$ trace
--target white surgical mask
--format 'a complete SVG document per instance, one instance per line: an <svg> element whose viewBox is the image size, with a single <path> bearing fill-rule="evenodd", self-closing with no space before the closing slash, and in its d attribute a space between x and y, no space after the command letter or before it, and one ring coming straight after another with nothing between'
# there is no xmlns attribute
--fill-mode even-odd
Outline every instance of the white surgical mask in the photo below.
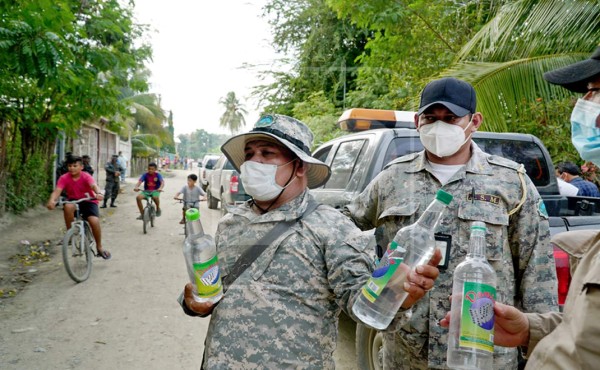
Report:
<svg viewBox="0 0 600 370"><path fill-rule="evenodd" d="M572 134L572 142L582 158L587 161L600 165L600 130L596 125L600 112L600 104L590 101L582 99L578 99L571 116Z"/></svg>
<svg viewBox="0 0 600 370"><path fill-rule="evenodd" d="M285 164L279 166L272 164L266 164L253 161L246 161L240 166L242 183L247 194L251 195L255 200L262 201L266 201L276 198L291 182L291 181L284 187L280 186L276 181L276 176L277 168L281 167L293 162L293 160Z"/></svg>
<svg viewBox="0 0 600 370"><path fill-rule="evenodd" d="M472 123L472 118L468 125L463 130L460 126L453 124L449 124L443 121L439 120L431 124L419 126L420 139L424 147L430 152L439 157L446 157L455 154L469 139L471 136L470 134L466 139L463 134Z"/></svg>

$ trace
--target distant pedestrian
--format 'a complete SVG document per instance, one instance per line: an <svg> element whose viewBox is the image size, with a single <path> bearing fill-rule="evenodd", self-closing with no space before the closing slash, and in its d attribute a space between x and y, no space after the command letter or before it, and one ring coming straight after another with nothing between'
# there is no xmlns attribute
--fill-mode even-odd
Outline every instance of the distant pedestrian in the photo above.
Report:
<svg viewBox="0 0 600 370"><path fill-rule="evenodd" d="M93 176L94 172L94 170L90 163L91 158L90 157L89 155L84 155L82 156L83 166L83 171L88 173Z"/></svg>
<svg viewBox="0 0 600 370"><path fill-rule="evenodd" d="M128 160L127 159L123 154L122 151L119 151L118 158L118 163L121 167L123 170L120 175L120 182L123 183L125 182L127 167Z"/></svg>
<svg viewBox="0 0 600 370"><path fill-rule="evenodd" d="M115 201L119 193L120 185L120 176L123 170L117 161L118 155L114 154L116 155L112 155L111 161L107 162L105 166L106 174L106 181L104 201L102 206L99 208L106 208L108 197L111 201L110 207L116 208Z"/></svg>
<svg viewBox="0 0 600 370"><path fill-rule="evenodd" d="M579 196L600 197L600 192L598 188L595 184L580 177L581 172L578 166L571 162L562 162L557 165L556 170L559 177L568 183L577 187L579 190L577 194Z"/></svg>

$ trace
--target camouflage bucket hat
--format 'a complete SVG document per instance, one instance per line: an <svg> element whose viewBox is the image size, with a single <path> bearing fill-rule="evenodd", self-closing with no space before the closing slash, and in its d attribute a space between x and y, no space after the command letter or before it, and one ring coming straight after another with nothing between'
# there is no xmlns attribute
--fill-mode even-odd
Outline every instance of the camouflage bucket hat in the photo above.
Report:
<svg viewBox="0 0 600 370"><path fill-rule="evenodd" d="M324 163L312 157L310 150L313 140L313 135L308 127L303 123L291 117L282 115L270 114L261 117L250 132L234 136L222 145L221 150L230 161L236 170L240 171L240 166L245 160L245 147L246 143L257 140L263 140L273 142L284 146L290 150L301 160L309 165L307 176L308 184L309 189L316 188L326 183L330 175L330 168Z"/></svg>

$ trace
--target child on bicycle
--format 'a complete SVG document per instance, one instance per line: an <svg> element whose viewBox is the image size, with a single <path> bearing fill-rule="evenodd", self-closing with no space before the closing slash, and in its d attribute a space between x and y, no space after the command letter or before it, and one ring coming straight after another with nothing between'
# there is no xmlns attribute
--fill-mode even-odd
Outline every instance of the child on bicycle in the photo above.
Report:
<svg viewBox="0 0 600 370"><path fill-rule="evenodd" d="M63 190L66 192L68 200L76 200L88 197L86 193L96 198L92 200L79 203L80 214L89 224L96 242L97 256L107 260L111 258L110 252L103 249L101 237L101 230L99 216L98 200L102 200L103 196L93 177L89 174L83 171L83 162L81 157L77 156L68 156L66 161L68 172L59 177L57 184L48 201L47 206L48 210L53 210ZM75 204L65 204L63 210L65 223L68 231L74 219L75 208Z"/></svg>
<svg viewBox="0 0 600 370"><path fill-rule="evenodd" d="M190 174L187 178L187 185L183 187L180 191L175 194L174 199L180 200L179 195L183 193L183 213L182 220L178 223L183 224L185 223L185 213L187 209L192 208L199 208L199 201L206 199L206 193L199 187L196 184L198 177L194 174Z"/></svg>
<svg viewBox="0 0 600 370"><path fill-rule="evenodd" d="M157 172L157 167L156 163L152 162L148 165L148 171L141 176L135 186L134 191L140 191L139 186L144 182L144 189L141 194L137 195L136 199L140 215L136 220L143 220L143 209L142 200L146 197L152 197L157 207L156 214L157 218L161 216L161 212L159 199L160 193L164 187L165 182L161 174Z"/></svg>

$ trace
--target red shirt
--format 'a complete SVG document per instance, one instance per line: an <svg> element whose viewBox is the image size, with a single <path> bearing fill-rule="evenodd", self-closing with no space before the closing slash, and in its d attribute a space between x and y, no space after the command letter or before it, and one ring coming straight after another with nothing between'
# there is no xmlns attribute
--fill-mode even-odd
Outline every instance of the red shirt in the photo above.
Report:
<svg viewBox="0 0 600 370"><path fill-rule="evenodd" d="M66 173L59 178L57 184L57 188L63 189L66 193L69 200L76 200L86 198L86 193L93 197L97 196L96 195L92 187L95 182L93 177L89 174L85 172L81 171L80 176L77 180L73 179L70 173ZM98 204L98 202L95 198L94 200L88 201L90 202Z"/></svg>

